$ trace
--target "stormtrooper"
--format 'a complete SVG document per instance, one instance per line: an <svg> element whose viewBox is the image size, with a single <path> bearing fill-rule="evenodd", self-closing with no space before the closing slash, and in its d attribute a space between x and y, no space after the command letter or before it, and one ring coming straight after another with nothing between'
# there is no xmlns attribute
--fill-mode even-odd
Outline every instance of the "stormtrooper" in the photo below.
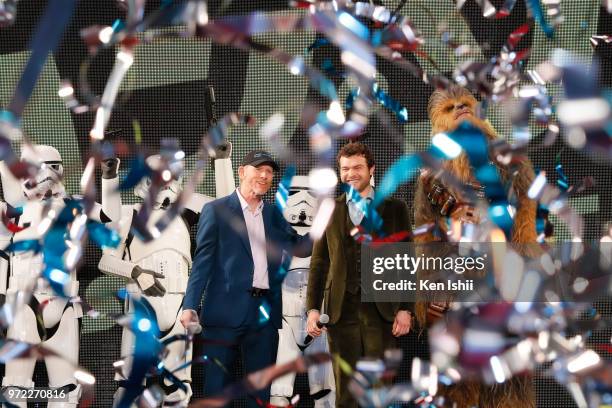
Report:
<svg viewBox="0 0 612 408"><path fill-rule="evenodd" d="M279 331L279 340L277 356L277 364L283 364L296 358L303 352L307 354L319 352L329 352L325 334L316 338L305 346L304 342L307 335L306 328L306 297L310 257L305 258L293 257L286 277L282 285L282 308L283 316L282 327ZM317 200L309 190L309 181L307 176L293 176L286 207L283 213L284 217L301 236L308 233L312 224ZM315 407L333 407L335 400L335 383L331 363L313 366L308 371L310 393L315 401ZM271 388L271 404L275 406L287 406L293 394L295 377L295 373L290 373L273 381Z"/></svg>
<svg viewBox="0 0 612 408"><path fill-rule="evenodd" d="M81 393L81 387L74 378L74 369L78 362L79 348L79 320L82 316L81 304L71 302L78 294L79 286L74 269L70 271L70 281L65 285L67 297L58 297L42 277L43 261L42 254L31 251L7 253L0 264L0 297L6 296L7 303L12 304L25 293L32 293L29 303L18 309L8 327L7 338L34 344L41 344L56 354L44 357L50 388L62 388L67 400L49 402L48 406L54 408L77 407ZM13 234L2 226L1 247L5 248L12 242L42 239L38 228L46 208L55 210L57 214L63 208L68 197L62 182L63 174L62 158L57 150L50 146L40 145L26 146L22 149L21 160L39 164L40 169L35 178L26 180L21 183L11 173L4 162L0 162L0 171L5 201L0 203L1 209L16 225L23 229ZM34 388L32 379L36 362L34 357L12 359L7 362L5 376L2 381L2 387ZM107 222L111 219L99 204L95 204L88 217L99 222ZM102 195L108 195L110 191L108 183L102 181ZM14 404L26 408L26 402Z"/></svg>
<svg viewBox="0 0 612 408"><path fill-rule="evenodd" d="M113 198L112 208L118 208L120 215L117 226L122 241L117 249L105 250L98 266L102 272L127 279L126 289L131 296L127 297L125 309L128 314L133 313L133 305L130 299L134 296L144 296L155 311L162 341L175 335L186 333L179 319L192 261L191 254L191 242L189 228L198 222L199 215L204 205L214 198L195 193L191 195L181 216L174 219L158 238L149 242L144 242L130 232L132 221L141 205L121 205L120 195L116 193ZM164 406L187 406L191 396L191 370L189 365L183 366L191 360L192 348L191 342L175 341L170 343L163 361L166 368L185 384L187 391L165 381L160 384L165 393ZM217 197L228 195L235 190L235 185L230 157L231 144L227 142L215 149L215 180ZM159 192L148 222L152 225L163 216L168 208L177 198L182 189L181 179L169 181ZM119 401L124 391L122 382L128 378L131 369L134 339L133 333L128 329L124 328L122 336L121 353L123 367L117 371L115 378L120 384L115 397L115 404ZM152 180L145 177L134 189L134 195L144 199L147 195ZM150 156L147 160L148 165L154 168L160 156ZM116 173L113 179L117 182Z"/></svg>

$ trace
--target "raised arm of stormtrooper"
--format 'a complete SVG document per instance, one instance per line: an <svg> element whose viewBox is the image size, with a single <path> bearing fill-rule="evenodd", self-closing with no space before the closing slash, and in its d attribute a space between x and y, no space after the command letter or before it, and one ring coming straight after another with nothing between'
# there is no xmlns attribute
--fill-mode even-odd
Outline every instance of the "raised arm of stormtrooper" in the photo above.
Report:
<svg viewBox="0 0 612 408"><path fill-rule="evenodd" d="M115 248L110 248L104 249L103 254L99 262L98 267L104 273L125 278L130 280L135 278L139 271L134 271L138 266L134 263L123 259L132 222L133 212L133 207L129 205L123 206L120 193L118 189L119 184L118 171L119 163L118 159L109 159L103 161L101 165L102 169L102 202L101 207L102 211L110 220L110 227L116 229L120 236L120 244Z"/></svg>
<svg viewBox="0 0 612 408"><path fill-rule="evenodd" d="M236 188L231 159L232 145L230 141L225 141L215 149L214 165L215 171L215 178L216 198L221 198L232 194ZM202 211L203 205L209 202L213 199L205 195L194 193L185 205L186 209L198 214Z"/></svg>
<svg viewBox="0 0 612 408"><path fill-rule="evenodd" d="M135 264L122 259L125 251L127 239L131 226L133 213L132 206L122 206L121 196L118 190L119 182L118 171L119 163L118 159L108 159L101 162L102 174L102 201L101 205L103 210L111 220L110 227L118 231L120 238L120 244L115 248L108 248L104 249L103 254L99 262L98 267L104 273L129 279L132 279L132 275Z"/></svg>
<svg viewBox="0 0 612 408"><path fill-rule="evenodd" d="M234 176L231 159L232 146L231 142L227 141L224 143L217 147L215 151L215 161L214 159L215 174L216 198L221 198L232 194L236 188Z"/></svg>
<svg viewBox="0 0 612 408"><path fill-rule="evenodd" d="M109 158L103 160L101 164L102 173L101 188L101 203L95 203L88 216L92 219L99 222L106 223L112 228L117 229L121 216L121 208L122 204L120 195L119 186L118 170L119 166L119 159L115 158Z"/></svg>
<svg viewBox="0 0 612 408"><path fill-rule="evenodd" d="M123 212L117 223L113 222L110 226L118 230L120 237L120 244L115 248L108 248L104 249L98 267L103 273L135 281L145 295L152 296L162 296L166 293L163 285L156 279L164 277L157 272L145 269L128 260L123 259L126 249L127 241L132 222L133 212L133 207L129 205L121 206L120 196L114 198L119 201L120 212Z"/></svg>

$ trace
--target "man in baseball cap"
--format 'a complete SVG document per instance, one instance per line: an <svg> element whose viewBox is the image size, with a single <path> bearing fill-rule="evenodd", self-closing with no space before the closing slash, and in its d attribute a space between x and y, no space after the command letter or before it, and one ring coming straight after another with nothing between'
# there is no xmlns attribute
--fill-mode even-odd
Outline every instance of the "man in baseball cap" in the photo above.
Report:
<svg viewBox="0 0 612 408"><path fill-rule="evenodd" d="M253 150L244 157L238 170L240 185L238 189L239 195L250 204L248 205L253 209L261 204L261 200L271 187L274 174L274 172L279 170L279 166L268 152L261 150Z"/></svg>
<svg viewBox="0 0 612 408"><path fill-rule="evenodd" d="M202 324L205 343L203 352L209 359L221 364L206 364L205 396L219 395L231 381L230 374L222 367L231 367L239 354L229 351L225 343L238 344L242 350L245 370L247 374L275 364L278 343L278 331L282 326L281 284L284 278L281 266L283 252L288 251L299 257L309 257L312 251L312 243L307 235L302 237L291 227L272 203L265 203L262 198L271 188L274 172L279 170L279 166L268 152L257 150L248 153L243 159L239 168L240 185L235 193L206 204L201 216L197 234L197 246L183 304L181 322L186 329ZM246 405L250 408L259 408L261 401L270 401L270 386L251 394ZM205 290L206 294L200 318L196 311L200 306Z"/></svg>

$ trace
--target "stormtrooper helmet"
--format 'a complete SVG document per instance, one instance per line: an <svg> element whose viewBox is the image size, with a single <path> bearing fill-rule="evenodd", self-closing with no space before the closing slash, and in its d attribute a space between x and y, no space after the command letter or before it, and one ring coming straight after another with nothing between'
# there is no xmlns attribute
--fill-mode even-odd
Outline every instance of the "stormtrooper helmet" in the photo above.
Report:
<svg viewBox="0 0 612 408"><path fill-rule="evenodd" d="M165 208L176 201L182 189L182 175L177 179L173 179L160 189L155 200L155 207L160 207ZM144 199L148 196L152 181L150 177L144 177L134 188L134 194L138 197ZM160 155L151 155L146 160L148 166L153 169L158 169L164 164ZM183 164L183 160L177 160L169 165L171 173L182 173Z"/></svg>
<svg viewBox="0 0 612 408"><path fill-rule="evenodd" d="M283 214L288 223L294 227L310 228L312 225L316 207L316 199L309 188L309 178L306 176L293 176L286 207L284 210Z"/></svg>
<svg viewBox="0 0 612 408"><path fill-rule="evenodd" d="M25 196L29 199L37 199L62 198L66 195L64 186L62 182L63 174L63 162L60 154L54 147L45 145L25 145L21 154L21 160L37 164L41 167L36 176L25 180L22 185Z"/></svg>

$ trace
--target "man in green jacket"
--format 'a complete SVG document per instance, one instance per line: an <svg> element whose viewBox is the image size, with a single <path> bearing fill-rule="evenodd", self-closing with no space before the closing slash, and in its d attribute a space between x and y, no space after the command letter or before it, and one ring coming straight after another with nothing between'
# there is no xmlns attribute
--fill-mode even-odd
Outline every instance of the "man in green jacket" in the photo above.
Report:
<svg viewBox="0 0 612 408"><path fill-rule="evenodd" d="M386 303L361 303L361 247L349 232L363 221L364 214L345 193L336 199L334 212L324 234L314 245L310 267L307 295L308 322L307 331L313 337L319 336L323 330L317 326L322 309L329 316L328 339L331 353L339 356L354 368L360 357L382 358L385 350L396 347L396 338L409 332L412 322L412 304ZM339 152L337 157L342 182L349 184L358 192L363 200L371 201L375 194L370 182L375 166L373 156L368 147L361 143L347 143ZM410 230L408 206L402 201L388 197L376 210L383 220L383 231L387 234ZM336 407L341 408L358 406L348 390L349 377L342 372L335 357L333 363L336 382Z"/></svg>

